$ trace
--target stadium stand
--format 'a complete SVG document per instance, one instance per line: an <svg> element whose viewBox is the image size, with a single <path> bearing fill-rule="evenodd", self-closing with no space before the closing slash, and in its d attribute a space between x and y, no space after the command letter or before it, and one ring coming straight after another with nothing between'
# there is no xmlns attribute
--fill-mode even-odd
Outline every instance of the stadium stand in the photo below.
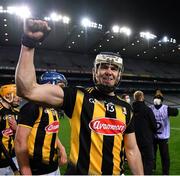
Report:
<svg viewBox="0 0 180 176"><path fill-rule="evenodd" d="M167 92L180 92L180 69L178 68L178 64L172 63L170 67L168 62L151 61L146 59L129 58L124 57L125 70L123 74L122 81L118 91L123 92L132 92L138 89L147 92L152 92L156 89L159 88ZM88 86L92 85L92 81L91 70L95 56L96 55L91 55L79 53L64 52L60 52L52 50L47 50L39 49L36 53L36 57L35 62L38 74L39 75L46 70L57 70L65 74L66 76L72 84L84 86ZM0 47L0 59L1 65L0 72L1 82L8 81L14 79L14 75L15 69L17 62L20 49L13 47Z"/></svg>

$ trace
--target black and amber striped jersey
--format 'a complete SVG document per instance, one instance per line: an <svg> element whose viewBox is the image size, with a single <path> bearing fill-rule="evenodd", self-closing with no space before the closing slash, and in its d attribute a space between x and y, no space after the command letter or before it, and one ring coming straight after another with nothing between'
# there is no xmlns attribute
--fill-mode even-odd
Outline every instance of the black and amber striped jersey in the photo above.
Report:
<svg viewBox="0 0 180 176"><path fill-rule="evenodd" d="M33 174L46 174L54 171L57 170L58 166L57 145L56 140L58 137L59 124L59 120L57 111L52 108L44 108L36 104L28 102L28 103L23 106L20 110L20 112L18 126L23 126L27 128L31 128L31 131L28 140L28 149L30 161L30 166Z"/></svg>
<svg viewBox="0 0 180 176"><path fill-rule="evenodd" d="M15 118L17 121L19 110L16 108L8 108L10 109L5 108L1 103L0 106L0 139L3 145L4 145L10 156L10 157L14 157L15 156L14 145L14 137L15 137L13 129L12 130L8 122L8 119L13 118ZM9 165L9 164L2 151L0 151L0 167L5 167Z"/></svg>
<svg viewBox="0 0 180 176"><path fill-rule="evenodd" d="M110 96L106 95L99 91L95 88L91 88L83 89L67 87L68 88L64 88L64 102L62 108L70 119L71 131L71 139L70 143L71 145L70 156L70 160L67 171L67 174L101 174L106 175L119 174L123 173L124 155L124 148L123 135L126 133L130 133L134 132L134 127L131 122L132 112L131 106L117 96Z"/></svg>

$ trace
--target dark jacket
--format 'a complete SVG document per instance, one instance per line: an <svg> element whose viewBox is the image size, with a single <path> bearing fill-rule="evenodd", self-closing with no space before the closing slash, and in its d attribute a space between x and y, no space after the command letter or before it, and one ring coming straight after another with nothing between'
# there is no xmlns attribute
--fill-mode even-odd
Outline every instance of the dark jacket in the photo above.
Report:
<svg viewBox="0 0 180 176"><path fill-rule="evenodd" d="M132 106L134 111L134 119L135 131L137 143L139 147L143 147L146 146L151 145L153 144L154 136L155 132L156 134L156 122L155 117L152 110L143 102L141 101L135 101Z"/></svg>

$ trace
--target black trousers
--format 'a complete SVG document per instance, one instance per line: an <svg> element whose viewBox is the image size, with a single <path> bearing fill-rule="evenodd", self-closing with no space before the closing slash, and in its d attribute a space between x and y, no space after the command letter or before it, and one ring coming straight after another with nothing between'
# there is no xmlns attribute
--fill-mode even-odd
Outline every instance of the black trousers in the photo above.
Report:
<svg viewBox="0 0 180 176"><path fill-rule="evenodd" d="M141 154L143 165L144 171L144 175L152 175L153 173L154 157L154 153L153 144L146 146L139 146L139 149Z"/></svg>
<svg viewBox="0 0 180 176"><path fill-rule="evenodd" d="M169 175L170 163L169 149L168 144L168 139L155 139L154 144L155 159L154 163L155 162L156 165L156 154L159 146L159 148L160 153L162 168L162 174L165 175Z"/></svg>

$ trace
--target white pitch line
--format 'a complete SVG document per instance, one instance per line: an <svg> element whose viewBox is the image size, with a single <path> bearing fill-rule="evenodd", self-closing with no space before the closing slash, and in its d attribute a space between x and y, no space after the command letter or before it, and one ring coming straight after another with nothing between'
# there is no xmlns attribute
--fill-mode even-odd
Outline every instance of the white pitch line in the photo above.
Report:
<svg viewBox="0 0 180 176"><path fill-rule="evenodd" d="M169 129L175 130L179 130L180 132L180 128L172 127Z"/></svg>

